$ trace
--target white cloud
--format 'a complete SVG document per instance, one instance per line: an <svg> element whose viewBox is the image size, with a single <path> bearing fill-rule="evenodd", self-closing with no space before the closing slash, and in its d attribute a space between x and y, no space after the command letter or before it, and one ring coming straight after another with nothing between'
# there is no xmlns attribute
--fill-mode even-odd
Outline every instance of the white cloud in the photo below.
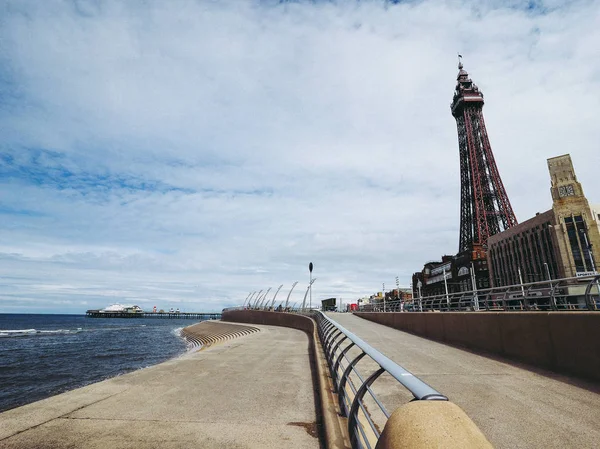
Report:
<svg viewBox="0 0 600 449"><path fill-rule="evenodd" d="M392 284L398 274L404 286L425 261L456 252L458 244L459 182L456 130L449 108L456 77L456 51L463 53L466 68L486 96L484 114L496 160L518 218L524 220L550 206L546 158L569 152L589 199L598 201L599 132L596 118L600 105L600 9L597 1L540 3L533 9L520 2L416 2L394 5L382 2L142 2L80 1L76 2L8 2L0 16L0 94L1 172L0 310L80 311L83 300L92 308L117 300L150 305L214 309L243 301L248 292L302 280L293 295L303 299L309 260L315 262L315 298L338 296L351 299Z"/></svg>

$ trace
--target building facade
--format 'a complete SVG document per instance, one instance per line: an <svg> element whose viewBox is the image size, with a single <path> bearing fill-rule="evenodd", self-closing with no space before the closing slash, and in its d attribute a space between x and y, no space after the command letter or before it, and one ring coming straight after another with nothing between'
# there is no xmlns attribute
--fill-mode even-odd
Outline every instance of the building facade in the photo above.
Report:
<svg viewBox="0 0 600 449"><path fill-rule="evenodd" d="M599 268L597 264L600 259L600 207L591 207L576 176L569 154L547 159L551 183L550 189L553 202L551 209L505 231L490 237L488 241L488 256L490 272L490 281L493 286L516 285L522 283L533 282L560 278L579 277L597 273Z"/></svg>

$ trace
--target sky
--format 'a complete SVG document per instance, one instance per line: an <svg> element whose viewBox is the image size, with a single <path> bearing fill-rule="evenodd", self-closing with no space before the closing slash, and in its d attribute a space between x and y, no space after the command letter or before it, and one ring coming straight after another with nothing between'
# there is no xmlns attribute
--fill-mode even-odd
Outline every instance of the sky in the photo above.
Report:
<svg viewBox="0 0 600 449"><path fill-rule="evenodd" d="M396 285L410 288L411 276L427 262L458 251L460 188L456 124L449 110L457 75L457 53L462 54L464 66L485 96L484 116L497 166L519 222L552 207L546 159L570 152L579 181L591 202L600 203L600 1L282 1L206 0L202 1L0 0L0 313L79 313L117 303L192 311L214 311L243 303L250 292L272 288L268 301L282 283L277 303L286 298L293 281L298 281L289 303L302 302L309 280L308 263L314 263L312 303L333 296L346 303Z"/></svg>

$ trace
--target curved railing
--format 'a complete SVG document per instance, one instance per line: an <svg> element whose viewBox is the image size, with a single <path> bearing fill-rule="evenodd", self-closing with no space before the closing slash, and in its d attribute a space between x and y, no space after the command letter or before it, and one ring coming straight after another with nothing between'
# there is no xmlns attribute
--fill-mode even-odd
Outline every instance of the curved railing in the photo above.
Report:
<svg viewBox="0 0 600 449"><path fill-rule="evenodd" d="M512 285L471 291L452 293L416 298L410 302L398 300L365 304L358 307L362 311L387 311L391 312L404 311L430 311L434 310L445 311L504 311L527 310L547 311L556 310L590 310L600 311L600 274L586 279L583 283L581 278L569 278Z"/></svg>
<svg viewBox="0 0 600 449"><path fill-rule="evenodd" d="M389 374L412 394L415 400L435 400L448 401L447 397L441 394L371 346L357 336L334 321L321 312L316 312L313 316L317 321L320 340L328 362L333 384L334 392L338 394L340 408L342 415L348 418L348 430L353 448L374 448L380 436L381 423L376 423L373 417L376 412L366 405L365 398L366 394L371 399L370 404L376 404L377 410L381 412L387 421L390 414L379 398L374 393L371 386L384 372ZM380 367L366 377L358 371L357 365L366 355Z"/></svg>

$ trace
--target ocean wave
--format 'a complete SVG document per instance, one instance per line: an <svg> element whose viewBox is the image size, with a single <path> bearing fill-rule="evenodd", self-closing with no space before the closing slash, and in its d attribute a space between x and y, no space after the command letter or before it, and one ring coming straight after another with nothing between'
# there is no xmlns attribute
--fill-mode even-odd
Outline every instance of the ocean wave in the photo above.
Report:
<svg viewBox="0 0 600 449"><path fill-rule="evenodd" d="M67 329L47 330L27 329L5 330L0 330L0 337L20 337L33 336L56 335L64 335L75 334L83 331L82 327L75 329Z"/></svg>

